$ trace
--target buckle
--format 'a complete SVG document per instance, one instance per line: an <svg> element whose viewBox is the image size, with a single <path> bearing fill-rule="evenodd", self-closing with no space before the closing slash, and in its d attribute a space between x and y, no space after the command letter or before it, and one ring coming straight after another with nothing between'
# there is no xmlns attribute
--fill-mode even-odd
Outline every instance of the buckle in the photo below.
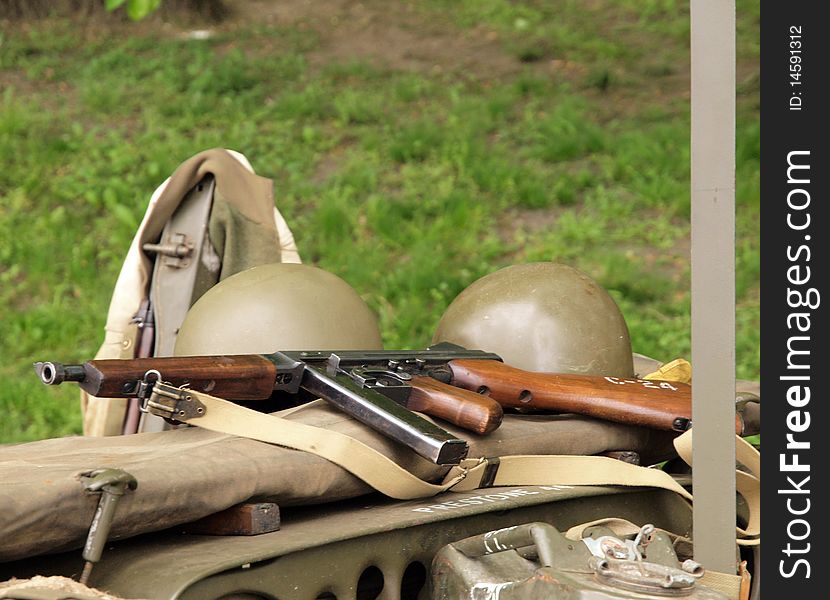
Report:
<svg viewBox="0 0 830 600"><path fill-rule="evenodd" d="M496 457L486 459L487 461L479 486L481 488L489 488L493 486L500 464L500 458Z"/></svg>
<svg viewBox="0 0 830 600"><path fill-rule="evenodd" d="M447 489L451 489L466 479L470 472L489 461L494 460L498 463L498 459L488 459L484 457L476 458L471 458L464 459L459 465L453 467L447 474L444 480L444 484ZM484 472L485 476L489 471L489 464ZM476 488L481 487L477 485ZM496 464L496 469L498 468Z"/></svg>
<svg viewBox="0 0 830 600"><path fill-rule="evenodd" d="M203 416L206 412L206 406L194 396L192 390L176 387L166 383L157 381L153 384L151 392L147 398L142 401L141 410L170 420L185 422Z"/></svg>

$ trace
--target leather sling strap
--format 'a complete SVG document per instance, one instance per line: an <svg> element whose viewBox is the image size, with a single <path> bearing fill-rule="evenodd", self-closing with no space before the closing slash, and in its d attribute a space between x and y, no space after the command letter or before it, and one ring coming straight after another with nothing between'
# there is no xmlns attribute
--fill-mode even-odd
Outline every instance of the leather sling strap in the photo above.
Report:
<svg viewBox="0 0 830 600"><path fill-rule="evenodd" d="M513 456L469 458L452 468L440 484L426 482L407 471L386 456L357 440L340 433L306 425L249 409L204 393L188 390L188 394L204 405L204 413L197 417L183 418L185 422L218 432L253 439L315 454L338 465L387 496L398 499L429 497L447 490L465 491L494 486L535 485L612 485L661 488L674 492L691 502L693 496L664 471L625 463L611 458L594 456ZM760 454L744 440L737 438L738 461L752 473L738 472L738 488L749 506L750 516L746 529L737 528L738 544L751 545L760 544ZM692 430L675 439L675 447L682 458L689 462L691 457Z"/></svg>

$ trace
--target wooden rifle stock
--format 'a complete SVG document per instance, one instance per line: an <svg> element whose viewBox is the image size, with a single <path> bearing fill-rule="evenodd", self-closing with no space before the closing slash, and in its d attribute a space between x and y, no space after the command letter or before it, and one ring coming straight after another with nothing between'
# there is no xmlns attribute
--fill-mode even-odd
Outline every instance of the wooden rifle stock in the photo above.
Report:
<svg viewBox="0 0 830 600"><path fill-rule="evenodd" d="M492 360L472 360L462 359L450 361L449 366L453 375L452 384L491 397L505 407L517 407L563 413L576 413L610 421L670 431L683 431L691 425L691 386L682 383L628 378L529 372ZM736 415L736 434L742 434L743 421Z"/></svg>

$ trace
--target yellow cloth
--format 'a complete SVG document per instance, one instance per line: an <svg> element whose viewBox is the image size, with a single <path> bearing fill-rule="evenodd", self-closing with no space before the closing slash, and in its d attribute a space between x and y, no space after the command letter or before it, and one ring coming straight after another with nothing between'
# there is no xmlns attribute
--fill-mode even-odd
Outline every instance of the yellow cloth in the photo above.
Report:
<svg viewBox="0 0 830 600"><path fill-rule="evenodd" d="M679 358L664 364L657 370L642 377L648 380L656 380L673 381L681 383L691 384L692 376L692 368L690 363L686 359Z"/></svg>

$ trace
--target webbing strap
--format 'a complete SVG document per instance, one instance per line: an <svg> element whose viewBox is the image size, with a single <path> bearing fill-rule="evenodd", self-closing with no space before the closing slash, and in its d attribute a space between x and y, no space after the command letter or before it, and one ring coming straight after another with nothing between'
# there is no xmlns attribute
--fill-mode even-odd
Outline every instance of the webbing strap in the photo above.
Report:
<svg viewBox="0 0 830 600"><path fill-rule="evenodd" d="M430 484L413 475L379 452L350 436L255 411L204 393L188 390L188 394L205 405L205 415L184 421L209 430L257 440L311 453L326 459L340 466L387 496L398 499L411 499L431 496L446 490L457 482L452 479L441 485Z"/></svg>
<svg viewBox="0 0 830 600"><path fill-rule="evenodd" d="M736 489L743 497L749 508L749 519L746 529L737 528L738 538L737 543L741 545L756 545L760 543L760 539L753 539L760 535L760 453L750 444L740 437L736 435L736 461L749 471L736 470ZM692 465L692 429L674 440L674 446L680 456L687 464Z"/></svg>
<svg viewBox="0 0 830 600"><path fill-rule="evenodd" d="M605 457L591 456L505 456L499 458L499 468L494 478L490 477L493 486L530 485L612 485L661 488L672 491L692 502L692 495L667 473L658 469L642 467ZM737 487L749 506L750 517L746 529L736 528L739 545L755 545L760 543L760 489L759 469L755 468L751 474L737 471ZM448 477L457 477L465 466L469 470L463 480L454 486L453 491L464 491L477 489L488 466L488 460L471 468L467 465L452 470ZM739 437L736 441L739 462L750 469L760 466L759 452ZM675 447L684 462L691 463L692 430L675 439Z"/></svg>
<svg viewBox="0 0 830 600"><path fill-rule="evenodd" d="M616 517L607 517L574 526L567 530L564 534L566 538L577 541L583 539L585 530L591 527L598 526L608 527L619 537L634 536L640 532L642 528L627 520Z"/></svg>
<svg viewBox="0 0 830 600"><path fill-rule="evenodd" d="M396 499L410 499L428 497L444 491L470 491L481 487L521 485L612 485L661 488L674 492L691 502L693 496L667 473L658 469L637 466L610 458L594 456L525 455L466 459L458 466L452 468L441 484L431 484L415 476L384 455L350 436L255 411L204 393L188 390L189 394L206 406L203 416L187 419L189 423L214 431L249 438L315 454L340 466L383 494ZM738 528L739 544L752 545L760 543L760 481L759 476L760 454L750 445L738 437L738 461L753 472L749 474L738 471L738 488L748 503L750 511L749 524L745 530ZM675 439L675 446L682 459L691 462L691 430Z"/></svg>
<svg viewBox="0 0 830 600"><path fill-rule="evenodd" d="M731 600L740 600L742 596L743 582L743 577L738 575L709 570L707 569L700 580L700 583L725 595Z"/></svg>

